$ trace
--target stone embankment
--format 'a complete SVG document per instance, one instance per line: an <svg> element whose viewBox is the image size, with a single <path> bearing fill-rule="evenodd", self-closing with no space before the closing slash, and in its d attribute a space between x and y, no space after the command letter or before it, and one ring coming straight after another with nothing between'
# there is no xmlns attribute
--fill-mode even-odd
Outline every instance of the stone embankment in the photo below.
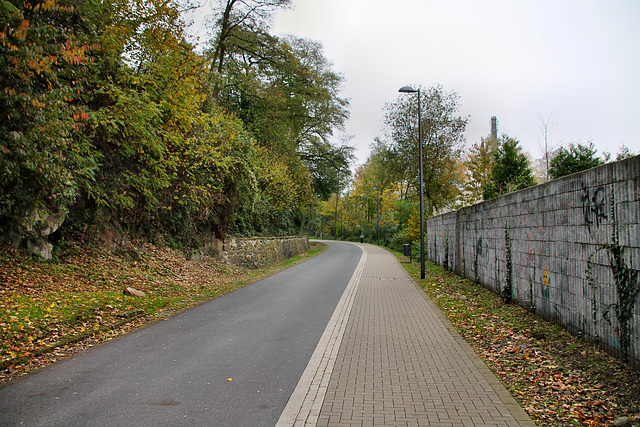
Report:
<svg viewBox="0 0 640 427"><path fill-rule="evenodd" d="M285 236L283 237L257 237L251 238L227 237L223 242L219 240L211 238L202 249L193 254L192 259L197 260L206 255L219 259L224 260L234 265L252 269L268 266L302 253L309 249L309 242L307 236Z"/></svg>

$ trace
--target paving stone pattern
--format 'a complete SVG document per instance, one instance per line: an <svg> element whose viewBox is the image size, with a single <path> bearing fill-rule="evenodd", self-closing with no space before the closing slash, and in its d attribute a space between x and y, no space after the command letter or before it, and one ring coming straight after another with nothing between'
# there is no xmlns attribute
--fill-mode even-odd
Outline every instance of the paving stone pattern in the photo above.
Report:
<svg viewBox="0 0 640 427"><path fill-rule="evenodd" d="M408 276L404 269L390 253L374 246L366 245L367 258L342 340L317 422L321 426L534 426L532 422L505 389L456 332L442 314Z"/></svg>

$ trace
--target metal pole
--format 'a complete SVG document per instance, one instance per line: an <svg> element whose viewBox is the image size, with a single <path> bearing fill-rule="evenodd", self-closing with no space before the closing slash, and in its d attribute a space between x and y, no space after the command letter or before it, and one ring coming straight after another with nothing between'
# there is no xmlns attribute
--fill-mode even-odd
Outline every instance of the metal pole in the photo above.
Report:
<svg viewBox="0 0 640 427"><path fill-rule="evenodd" d="M377 217L377 241L378 247L380 244L380 190L378 190L377 195L378 196L377 201L377 208L378 212Z"/></svg>
<svg viewBox="0 0 640 427"><path fill-rule="evenodd" d="M336 193L336 201L335 212L334 231L334 240L337 240L338 224L338 193Z"/></svg>
<svg viewBox="0 0 640 427"><path fill-rule="evenodd" d="M421 92L418 88L418 99L419 143L419 160L420 196L420 246L421 268L421 279L425 279L425 268L424 245L424 205L423 160L423 149L421 123Z"/></svg>
<svg viewBox="0 0 640 427"><path fill-rule="evenodd" d="M420 182L419 186L420 198L420 252L421 274L421 279L425 279L425 267L424 244L424 193L423 170L423 147L422 136L421 113L421 89L415 89L409 86L404 86L398 90L402 93L418 93L418 121L419 143L419 176Z"/></svg>

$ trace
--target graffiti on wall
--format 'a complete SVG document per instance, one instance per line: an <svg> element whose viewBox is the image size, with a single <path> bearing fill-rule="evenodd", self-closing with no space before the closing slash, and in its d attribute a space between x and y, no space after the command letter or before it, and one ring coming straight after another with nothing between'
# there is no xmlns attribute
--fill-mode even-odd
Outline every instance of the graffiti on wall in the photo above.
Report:
<svg viewBox="0 0 640 427"><path fill-rule="evenodd" d="M500 295L504 284L509 282L507 259L509 249L504 228L505 222L514 227L508 231L512 239L513 298L541 317L561 324L574 333L583 335L617 357L630 360L633 365L640 366L640 343L637 332L640 297L640 271L635 254L640 244L634 226L640 204L637 189L640 156L627 161L614 163L596 172L591 171L555 182L551 182L493 202L489 201L463 210L427 219L431 256L441 262L443 249L447 246L445 235L449 234L449 264L457 265L456 255L461 254L460 263L467 261L463 272L477 283ZM447 224L444 238L436 231L443 227L442 222Z"/></svg>
<svg viewBox="0 0 640 427"><path fill-rule="evenodd" d="M590 233L593 224L597 229L602 222L608 218L605 212L605 189L601 186L592 191L583 184L582 207L584 219Z"/></svg>

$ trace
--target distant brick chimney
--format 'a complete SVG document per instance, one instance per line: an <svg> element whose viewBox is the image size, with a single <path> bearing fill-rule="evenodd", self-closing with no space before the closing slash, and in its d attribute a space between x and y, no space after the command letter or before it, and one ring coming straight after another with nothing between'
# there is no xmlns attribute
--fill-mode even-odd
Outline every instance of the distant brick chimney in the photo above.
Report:
<svg viewBox="0 0 640 427"><path fill-rule="evenodd" d="M496 116L492 116L491 119L491 137L495 140L497 140L498 136L498 131L497 118Z"/></svg>

